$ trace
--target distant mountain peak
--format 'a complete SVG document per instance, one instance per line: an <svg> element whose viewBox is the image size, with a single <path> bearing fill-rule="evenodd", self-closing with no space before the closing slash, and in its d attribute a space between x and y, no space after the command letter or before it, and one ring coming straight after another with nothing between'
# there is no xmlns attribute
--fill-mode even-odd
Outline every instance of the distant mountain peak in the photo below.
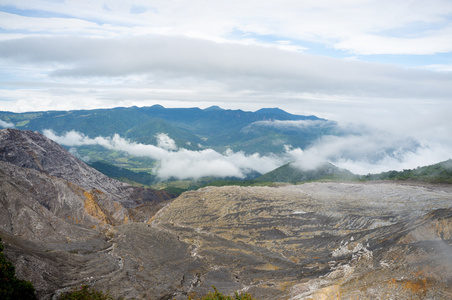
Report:
<svg viewBox="0 0 452 300"><path fill-rule="evenodd" d="M202 110L206 111L210 111L223 110L222 108L216 105L212 106L211 106Z"/></svg>
<svg viewBox="0 0 452 300"><path fill-rule="evenodd" d="M156 109L165 109L165 107L159 104L157 104L152 106L149 108Z"/></svg>
<svg viewBox="0 0 452 300"><path fill-rule="evenodd" d="M256 111L255 112L255 113L264 114L290 114L285 111L279 108L275 107L276 108L263 108Z"/></svg>

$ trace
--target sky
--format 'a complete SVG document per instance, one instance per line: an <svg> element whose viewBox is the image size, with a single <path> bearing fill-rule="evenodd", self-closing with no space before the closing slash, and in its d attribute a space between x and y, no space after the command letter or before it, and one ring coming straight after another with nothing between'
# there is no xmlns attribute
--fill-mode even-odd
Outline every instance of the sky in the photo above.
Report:
<svg viewBox="0 0 452 300"><path fill-rule="evenodd" d="M294 114L313 115L343 123L375 129L370 137L390 135L390 140L413 138L430 151L419 155L403 167L416 165L416 159L430 162L449 158L452 148L452 26L452 0L343 0L214 1L80 0L0 0L0 110L17 112L51 110L61 110L161 105L168 107L206 107L217 105L225 109L239 109L254 111L264 107L278 107Z"/></svg>

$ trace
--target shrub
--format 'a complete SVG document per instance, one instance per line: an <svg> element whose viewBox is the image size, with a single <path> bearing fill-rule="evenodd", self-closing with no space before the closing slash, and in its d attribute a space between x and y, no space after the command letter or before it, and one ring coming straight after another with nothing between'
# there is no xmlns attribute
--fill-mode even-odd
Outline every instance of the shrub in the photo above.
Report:
<svg viewBox="0 0 452 300"><path fill-rule="evenodd" d="M31 282L19 279L15 277L15 269L14 265L5 258L3 252L4 247L1 241L1 236L0 238L0 299L7 300L12 300L21 299L25 300L32 299L37 299L36 297L34 288Z"/></svg>
<svg viewBox="0 0 452 300"><path fill-rule="evenodd" d="M60 300L113 300L113 299L108 293L104 293L88 287L87 285L83 285L78 288L73 288L72 291L63 294L57 299Z"/></svg>
<svg viewBox="0 0 452 300"><path fill-rule="evenodd" d="M249 294L245 292L245 293L239 292L241 293L235 292L234 297L229 296L225 296L217 290L215 286L213 286L214 292L208 292L210 293L199 300L256 300ZM188 300L192 300L194 298L189 297Z"/></svg>
<svg viewBox="0 0 452 300"><path fill-rule="evenodd" d="M111 300L115 299L113 298L107 293L90 288L86 285L83 285L78 288L73 288L72 291L63 294L57 299L60 300Z"/></svg>

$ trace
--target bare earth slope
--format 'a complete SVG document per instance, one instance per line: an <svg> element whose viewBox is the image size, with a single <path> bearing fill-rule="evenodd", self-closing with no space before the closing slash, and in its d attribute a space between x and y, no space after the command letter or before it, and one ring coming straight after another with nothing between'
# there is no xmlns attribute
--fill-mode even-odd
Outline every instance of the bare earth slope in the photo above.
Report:
<svg viewBox="0 0 452 300"><path fill-rule="evenodd" d="M18 277L33 281L40 299L49 299L72 287L87 284L126 299L186 299L189 294L204 295L215 285L221 292L229 294L237 290L247 290L259 299L452 299L452 187L435 185L422 186L391 183L345 183L329 182L277 187L209 187L185 193L169 203L163 194L151 190L137 189L110 179L85 165L56 144L37 133L3 129L0 133L0 233L5 245L5 254L16 265ZM164 208L153 214L166 203Z"/></svg>
<svg viewBox="0 0 452 300"><path fill-rule="evenodd" d="M210 263L211 270L223 270L224 283L247 289L261 299L426 299L434 298L445 299L452 297L452 251L450 247L452 228L451 187L423 187L385 183L308 183L303 185L274 188L266 187L243 188L239 187L207 188L183 194L170 205L158 213L153 223L157 228L166 228L192 247L192 255ZM206 278L200 281L200 287L206 288L216 281L209 279L208 272Z"/></svg>
<svg viewBox="0 0 452 300"><path fill-rule="evenodd" d="M151 218L154 212L164 205L170 198L166 193L153 190L134 187L111 179L91 168L73 156L56 143L35 132L7 129L0 131L0 235L6 243L6 251L16 264L18 274L31 280L35 285L40 297L48 297L57 290L86 280L86 274L101 274L105 277L117 265L115 256L104 254L111 245L104 234L113 226L135 221L145 221Z"/></svg>

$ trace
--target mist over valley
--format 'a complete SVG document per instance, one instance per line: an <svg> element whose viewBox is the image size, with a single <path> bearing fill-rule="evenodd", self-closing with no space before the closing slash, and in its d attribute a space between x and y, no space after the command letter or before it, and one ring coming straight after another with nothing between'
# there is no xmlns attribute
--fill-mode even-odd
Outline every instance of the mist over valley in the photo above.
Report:
<svg viewBox="0 0 452 300"><path fill-rule="evenodd" d="M155 181L178 180L196 180L207 177L222 178L253 179L258 173L262 175L289 163L302 170L308 171L329 163L358 175L411 169L444 161L451 157L448 149L411 137L359 125L351 122L344 124L312 116L293 115L279 109L263 109L253 112L238 110L227 110L215 107L205 109L193 108L165 108L159 105L155 106L76 111L58 111L27 113L0 113L0 119L9 127L39 131L68 149L75 155L89 163L101 161L134 171L143 171L155 176Z"/></svg>

